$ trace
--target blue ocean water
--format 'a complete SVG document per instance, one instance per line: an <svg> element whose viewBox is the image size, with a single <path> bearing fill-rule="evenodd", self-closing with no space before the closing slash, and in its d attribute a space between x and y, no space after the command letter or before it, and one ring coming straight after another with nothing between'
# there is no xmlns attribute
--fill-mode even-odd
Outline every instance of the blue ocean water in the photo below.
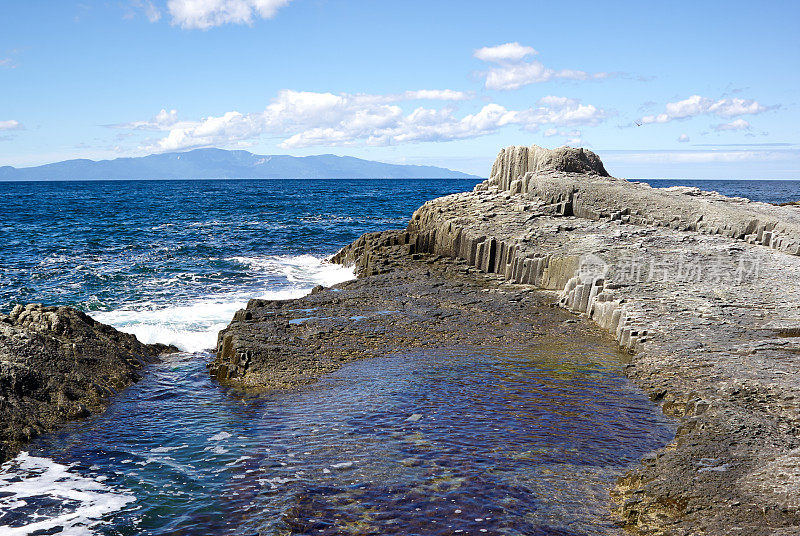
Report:
<svg viewBox="0 0 800 536"><path fill-rule="evenodd" d="M675 428L621 373L620 356L611 344L571 340L532 342L529 347L429 352L352 363L307 389L245 398L220 388L204 371L218 332L250 297L298 297L314 286L350 279L353 273L323 260L364 232L404 226L413 210L428 199L473 188L472 180L316 181L223 180L36 183L0 183L0 203L6 208L0 232L0 311L27 302L73 305L146 341L174 343L186 351L150 367L141 382L120 394L106 413L37 440L27 452L0 468L0 534L542 534L567 536L620 533L608 515L608 488L630 463L670 440ZM773 202L797 200L800 182L770 187L737 181L683 183Z"/></svg>
<svg viewBox="0 0 800 536"><path fill-rule="evenodd" d="M317 284L328 285L352 277L350 271L320 262L365 232L405 226L411 213L425 200L474 187L475 180L189 180L179 181L24 182L0 183L0 203L6 208L0 232L0 311L8 311L14 304L35 302L76 306L100 320L132 332L146 342L173 343L188 351L215 347L216 333L229 321L235 311L253 297L287 298L301 295Z"/></svg>
<svg viewBox="0 0 800 536"><path fill-rule="evenodd" d="M664 188L672 186L685 186L696 187L706 191L715 191L721 194L732 197L745 197L755 201L776 204L790 202L800 202L800 181L796 180L710 180L688 179L630 179L639 182L645 182L656 188Z"/></svg>

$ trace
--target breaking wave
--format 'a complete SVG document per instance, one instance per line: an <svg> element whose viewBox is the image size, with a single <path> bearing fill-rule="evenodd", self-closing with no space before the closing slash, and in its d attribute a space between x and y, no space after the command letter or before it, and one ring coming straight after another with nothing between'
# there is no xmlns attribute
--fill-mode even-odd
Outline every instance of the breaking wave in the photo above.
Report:
<svg viewBox="0 0 800 536"><path fill-rule="evenodd" d="M255 277L259 283L246 289L231 289L198 299L172 304L158 304L151 301L144 301L128 305L120 309L93 313L94 317L101 322L109 324L123 331L136 335L142 342L172 344L186 352L197 352L215 348L218 332L228 324L236 311L244 307L249 299L255 298L280 300L301 297L318 285L329 286L355 278L353 270L329 262L324 258L305 254L293 256L239 257L225 259L243 265L250 275Z"/></svg>

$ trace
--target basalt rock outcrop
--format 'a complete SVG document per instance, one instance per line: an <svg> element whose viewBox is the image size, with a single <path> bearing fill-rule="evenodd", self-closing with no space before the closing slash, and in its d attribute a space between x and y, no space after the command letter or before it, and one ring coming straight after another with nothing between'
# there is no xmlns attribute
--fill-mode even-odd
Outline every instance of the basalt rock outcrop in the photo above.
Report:
<svg viewBox="0 0 800 536"><path fill-rule="evenodd" d="M139 342L136 337L95 321L85 314L69 307L48 307L33 304L15 307L8 316L0 316L0 463L16 454L23 445L41 433L54 430L68 421L87 417L104 410L115 393L138 380L141 369L161 354L177 351L174 347L157 344L149 345Z"/></svg>
<svg viewBox="0 0 800 536"><path fill-rule="evenodd" d="M498 345L523 344L536 337L540 330L541 299L527 289L502 289L496 277L487 278L461 260L409 253L408 232L395 232L365 234L357 243L361 261L368 259L360 271L364 277L336 285L333 289L318 289L305 297L289 300L250 300L245 309L238 311L229 326L219 334L216 360L209 365L211 375L226 385L242 389L287 388L308 383L352 360L380 356L422 348L463 347L494 347ZM576 330L575 326L558 324L557 329Z"/></svg>
<svg viewBox="0 0 800 536"><path fill-rule="evenodd" d="M501 150L489 179L471 191L429 201L415 212L406 230L366 235L339 252L332 260L355 267L364 288L380 280L389 289L403 273L414 278L414 263L457 264L471 278L470 269L516 286L521 292L534 289L550 290L551 302L595 322L632 355L625 373L680 424L674 442L632 467L613 491L622 525L644 534L683 535L744 535L797 534L800 529L800 275L800 214L795 207L780 207L683 187L659 189L609 176L598 157L588 150L513 147ZM277 312L278 305L252 302L221 335L215 371L228 381L260 381L249 370L275 370L282 357L265 351L255 357L249 336L258 338L258 323L291 322ZM417 303L409 302L396 318L412 318ZM397 326L388 322L378 337L392 338ZM357 342L343 353L365 357ZM478 329L464 315L463 333ZM434 341L439 333L430 327L430 336L419 340ZM335 293L316 293L335 300ZM413 330L429 329L424 322ZM479 308L492 306L479 300Z"/></svg>
<svg viewBox="0 0 800 536"><path fill-rule="evenodd" d="M476 187L480 191L499 191L536 199L547 210L554 214L598 221L618 221L635 225L660 227L728 237L754 244L759 244L794 255L800 255L800 213L788 207L777 207L764 203L755 203L743 198L729 198L713 192L704 192L697 188L680 186L655 190L645 183L632 183L626 180L609 177L598 157L589 150L565 148L550 150L534 147L510 147L502 151L493 167L490 179Z"/></svg>

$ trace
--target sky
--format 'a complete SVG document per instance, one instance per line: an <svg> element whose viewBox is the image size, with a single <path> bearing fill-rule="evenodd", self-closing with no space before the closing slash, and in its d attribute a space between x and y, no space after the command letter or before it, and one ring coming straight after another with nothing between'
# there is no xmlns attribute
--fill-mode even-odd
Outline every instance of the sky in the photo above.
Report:
<svg viewBox="0 0 800 536"><path fill-rule="evenodd" d="M251 0L0 0L0 165L23 167L74 158L103 159L214 147L299 156L330 153L387 162L437 165L485 176L500 148L511 145L580 146L596 151L614 176L653 178L800 179L800 1L587 2L517 1Z"/></svg>

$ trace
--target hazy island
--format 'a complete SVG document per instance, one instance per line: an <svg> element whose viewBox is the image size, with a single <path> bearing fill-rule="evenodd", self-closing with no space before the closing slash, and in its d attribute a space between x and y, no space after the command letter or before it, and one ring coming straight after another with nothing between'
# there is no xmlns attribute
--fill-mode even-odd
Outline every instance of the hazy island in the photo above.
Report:
<svg viewBox="0 0 800 536"><path fill-rule="evenodd" d="M433 166L391 164L329 154L301 157L282 155L258 155L242 150L227 150L212 148L206 148L182 152L156 154L140 157L130 157L96 161L84 159L75 159L33 167L17 168L9 166L0 166L0 181L83 180L190 179L246 178L339 179L418 178L479 178L473 175Z"/></svg>

